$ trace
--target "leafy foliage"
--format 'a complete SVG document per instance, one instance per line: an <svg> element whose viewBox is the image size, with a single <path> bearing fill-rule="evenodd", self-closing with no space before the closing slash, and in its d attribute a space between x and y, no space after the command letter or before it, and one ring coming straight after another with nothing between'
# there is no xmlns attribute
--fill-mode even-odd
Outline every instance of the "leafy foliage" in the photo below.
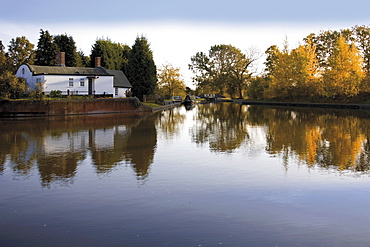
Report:
<svg viewBox="0 0 370 247"><path fill-rule="evenodd" d="M28 63L33 64L34 60L34 49L33 51L34 45L24 36L20 37L15 38L17 39L11 39L8 49L7 55L9 59L9 63L11 67L10 69L14 74L19 67L19 66L25 63Z"/></svg>
<svg viewBox="0 0 370 247"><path fill-rule="evenodd" d="M0 41L0 74L4 73L5 71L10 70L10 65L8 57L4 50L4 47L1 40Z"/></svg>
<svg viewBox="0 0 370 247"><path fill-rule="evenodd" d="M14 99L19 98L22 94L26 92L27 88L27 85L25 79L19 78L14 75L9 71L5 71L4 73L0 74L0 97L5 98L9 98Z"/></svg>
<svg viewBox="0 0 370 247"><path fill-rule="evenodd" d="M43 91L44 91L43 89L44 83L38 82L37 84L36 82L36 87L31 89L31 91L29 93L29 97L33 100L43 100L45 99L45 95Z"/></svg>
<svg viewBox="0 0 370 247"><path fill-rule="evenodd" d="M257 59L254 52L249 54L252 56L248 56L243 53L237 48L231 45L215 45L210 48L208 55L202 52L198 52L195 56L191 57L191 63L188 68L196 74L192 80L196 82L198 87L208 88L221 94L227 92L231 95L237 94L241 99L243 96L243 92L247 85L251 75L248 70L249 66Z"/></svg>
<svg viewBox="0 0 370 247"><path fill-rule="evenodd" d="M52 98L61 98L62 96L62 91L60 90L53 90L51 91L49 96Z"/></svg>
<svg viewBox="0 0 370 247"><path fill-rule="evenodd" d="M361 33L361 37L356 38L356 33L350 30L332 31L321 32L319 35L311 34L304 39L305 44L299 46L295 49L289 51L287 41L282 51L275 46L271 46L266 52L267 58L265 63L267 74L270 79L269 85L265 92L265 98L272 98L287 99L291 100L302 99L310 100L315 99L333 99L340 98L342 99L359 95L362 92L370 92L369 83L366 82L366 70L367 64L363 62L368 48L364 37L367 37L367 30L363 28L357 28L357 32ZM362 44L362 48L358 50L355 41Z"/></svg>
<svg viewBox="0 0 370 247"><path fill-rule="evenodd" d="M175 68L172 64L165 64L159 69L158 70L158 83L157 85L159 94L170 96L180 95L184 94L185 88L185 84L182 78L181 77L180 70L179 68Z"/></svg>
<svg viewBox="0 0 370 247"><path fill-rule="evenodd" d="M316 58L315 47L309 39L305 45L301 45L297 48L291 51L288 48L288 41L285 42L283 50L281 51L275 46L271 46L266 52L267 56L266 63L266 67L270 80L270 84L268 89L266 92L266 96L272 98L294 99L298 97L317 97L321 92L320 81L318 77L319 71L318 61Z"/></svg>
<svg viewBox="0 0 370 247"><path fill-rule="evenodd" d="M101 66L107 69L116 70L121 70L124 72L127 65L128 55L130 49L127 45L123 45L119 43L115 43L107 39L98 39L92 47L90 56L91 66L95 67L95 57L101 57Z"/></svg>
<svg viewBox="0 0 370 247"><path fill-rule="evenodd" d="M344 37L340 36L337 41L332 53L328 59L328 66L324 73L324 79L326 86L326 93L328 97L346 96L354 96L359 93L361 81L363 77L362 64L362 59L357 48L354 44L346 44Z"/></svg>

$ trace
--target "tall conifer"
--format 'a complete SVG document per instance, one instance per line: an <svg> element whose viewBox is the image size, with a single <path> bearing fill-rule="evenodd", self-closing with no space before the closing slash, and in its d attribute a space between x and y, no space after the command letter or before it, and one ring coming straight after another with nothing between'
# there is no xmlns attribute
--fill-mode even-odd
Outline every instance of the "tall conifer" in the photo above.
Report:
<svg viewBox="0 0 370 247"><path fill-rule="evenodd" d="M153 55L150 46L146 37L142 36L141 37L137 37L131 51L130 50L129 57L127 67L127 76L129 80L132 85L132 89L133 95L139 98L139 99L143 99L144 94L147 96L153 94L156 86L157 80L157 73L156 66L153 59Z"/></svg>
<svg viewBox="0 0 370 247"><path fill-rule="evenodd" d="M57 61L56 60L56 56L58 52L58 48L56 44L54 43L53 42L53 38L46 29L46 32L42 29L40 29L40 37L37 46L35 64L37 65L48 66L52 66L56 65Z"/></svg>

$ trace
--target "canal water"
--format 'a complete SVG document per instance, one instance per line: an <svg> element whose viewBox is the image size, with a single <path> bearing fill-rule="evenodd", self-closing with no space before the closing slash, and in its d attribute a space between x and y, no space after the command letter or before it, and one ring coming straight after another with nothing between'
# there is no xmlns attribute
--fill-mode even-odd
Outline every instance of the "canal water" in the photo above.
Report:
<svg viewBox="0 0 370 247"><path fill-rule="evenodd" d="M366 111L248 106L229 103L215 104L200 104L191 109L181 107L152 114L127 114L76 116L46 118L0 119L0 246L370 246L370 113Z"/></svg>

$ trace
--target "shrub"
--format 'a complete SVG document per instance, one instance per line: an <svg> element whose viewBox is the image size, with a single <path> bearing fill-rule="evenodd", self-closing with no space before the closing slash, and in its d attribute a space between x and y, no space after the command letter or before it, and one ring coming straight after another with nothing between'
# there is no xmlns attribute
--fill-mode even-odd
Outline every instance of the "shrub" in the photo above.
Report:
<svg viewBox="0 0 370 247"><path fill-rule="evenodd" d="M51 98L61 98L62 96L62 91L58 90L52 90L49 95Z"/></svg>

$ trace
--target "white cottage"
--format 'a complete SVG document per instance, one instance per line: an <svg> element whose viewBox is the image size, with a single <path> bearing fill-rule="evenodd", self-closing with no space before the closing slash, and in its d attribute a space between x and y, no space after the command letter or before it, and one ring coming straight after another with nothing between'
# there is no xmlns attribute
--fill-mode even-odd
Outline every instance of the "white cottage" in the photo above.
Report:
<svg viewBox="0 0 370 247"><path fill-rule="evenodd" d="M44 93L47 94L54 90L60 90L63 95L89 95L115 97L113 98L126 97L126 91L131 89L132 87L127 78L122 71L116 70L108 70L100 66L100 58L95 59L97 65L95 68L81 67L68 67L64 66L64 58L58 60L59 66L42 66L25 64L21 65L17 71L16 76L21 78L25 78L30 87L34 88L37 83L42 83Z"/></svg>

